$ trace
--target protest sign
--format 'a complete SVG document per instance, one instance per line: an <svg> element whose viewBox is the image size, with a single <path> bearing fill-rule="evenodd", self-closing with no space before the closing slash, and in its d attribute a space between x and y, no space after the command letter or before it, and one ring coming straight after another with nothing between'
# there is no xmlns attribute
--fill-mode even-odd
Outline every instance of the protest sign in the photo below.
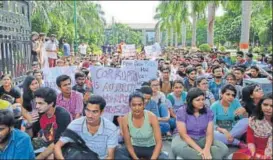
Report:
<svg viewBox="0 0 273 160"><path fill-rule="evenodd" d="M156 61L140 60L123 60L121 66L121 67L126 68L128 68L133 69L139 73L139 78L137 82L138 87L140 87L143 82L146 82L154 78L157 78L157 71L158 65Z"/></svg>
<svg viewBox="0 0 273 160"><path fill-rule="evenodd" d="M127 57L135 56L136 52L135 44L131 44L129 45L122 45L122 56Z"/></svg>
<svg viewBox="0 0 273 160"><path fill-rule="evenodd" d="M58 87L56 83L56 80L58 76L62 75L66 75L70 76L71 80L71 84L72 86L75 85L75 81L74 76L77 69L77 66L66 66L64 67L60 67L46 68L42 69L43 73L44 81L44 87L48 87L52 88L57 89Z"/></svg>
<svg viewBox="0 0 273 160"><path fill-rule="evenodd" d="M133 69L125 68L114 68L99 66L93 66L89 68L92 76L94 94L99 95L100 95L105 99L107 104L104 110L105 113L109 113L113 115L122 115L127 113L130 111L129 106L128 99L129 101L129 94L136 90L137 89L137 85L136 83L139 79L138 75L139 76L138 72Z"/></svg>
<svg viewBox="0 0 273 160"><path fill-rule="evenodd" d="M144 47L145 53L147 58L154 58L152 59L158 58L161 54L161 48L159 44L157 43L153 44L155 45L146 46Z"/></svg>

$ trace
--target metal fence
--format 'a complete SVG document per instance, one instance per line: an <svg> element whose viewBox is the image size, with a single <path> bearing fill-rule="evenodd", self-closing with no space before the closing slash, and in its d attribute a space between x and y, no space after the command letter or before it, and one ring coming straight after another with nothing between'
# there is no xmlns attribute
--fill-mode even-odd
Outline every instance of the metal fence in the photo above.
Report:
<svg viewBox="0 0 273 160"><path fill-rule="evenodd" d="M23 80L25 73L30 69L31 63L30 65L31 45L30 34L31 34L30 11L30 7L29 2L23 1L0 1L0 75L5 74L11 74L14 79L15 84L16 84Z"/></svg>

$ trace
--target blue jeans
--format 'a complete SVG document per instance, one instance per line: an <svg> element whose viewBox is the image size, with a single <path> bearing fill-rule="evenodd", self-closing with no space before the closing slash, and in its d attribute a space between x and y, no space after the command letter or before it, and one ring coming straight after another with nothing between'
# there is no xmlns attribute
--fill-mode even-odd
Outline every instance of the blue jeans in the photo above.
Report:
<svg viewBox="0 0 273 160"><path fill-rule="evenodd" d="M171 130L173 131L176 127L176 118L170 118L169 122Z"/></svg>
<svg viewBox="0 0 273 160"><path fill-rule="evenodd" d="M159 122L161 131L161 134L165 134L170 131L170 124L167 122Z"/></svg>
<svg viewBox="0 0 273 160"><path fill-rule="evenodd" d="M230 144L235 145L237 146L240 142L240 140L237 140L247 131L248 123L248 118L244 118L240 120L233 126L233 127L229 133L230 133L233 138L234 136L234 138L233 142L229 143L226 137L223 133L221 133L218 131L214 131L214 139L217 140L218 140L226 144Z"/></svg>

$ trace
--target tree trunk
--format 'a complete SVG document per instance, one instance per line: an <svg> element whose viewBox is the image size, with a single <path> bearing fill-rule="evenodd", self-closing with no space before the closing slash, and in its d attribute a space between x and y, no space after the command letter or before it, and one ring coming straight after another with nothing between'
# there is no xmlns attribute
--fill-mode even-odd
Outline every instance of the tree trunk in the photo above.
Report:
<svg viewBox="0 0 273 160"><path fill-rule="evenodd" d="M242 1L242 22L241 29L240 46L240 50L243 51L248 51L249 45L249 41L250 27L251 15L252 5L252 1Z"/></svg>
<svg viewBox="0 0 273 160"><path fill-rule="evenodd" d="M215 16L216 6L214 2L210 2L208 5L208 11L207 26L208 26L207 29L207 42L212 48L214 45L214 26Z"/></svg>
<svg viewBox="0 0 273 160"><path fill-rule="evenodd" d="M192 39L191 46L192 48L196 48L196 29L197 17L195 12L192 12L192 21L193 19L192 26Z"/></svg>
<svg viewBox="0 0 273 160"><path fill-rule="evenodd" d="M182 39L181 37L182 41L182 48L186 48L186 24L183 20L182 22Z"/></svg>

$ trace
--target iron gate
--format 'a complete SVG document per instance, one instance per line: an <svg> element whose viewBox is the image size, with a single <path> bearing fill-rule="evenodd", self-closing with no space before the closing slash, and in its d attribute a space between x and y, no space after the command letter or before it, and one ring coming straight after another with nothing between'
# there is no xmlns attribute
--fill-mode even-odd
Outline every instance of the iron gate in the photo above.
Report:
<svg viewBox="0 0 273 160"><path fill-rule="evenodd" d="M30 36L31 32L30 11L30 6L29 2L25 1L0 1L0 74L11 74L14 79L15 84L16 84L23 80L25 74L30 67L31 43Z"/></svg>

